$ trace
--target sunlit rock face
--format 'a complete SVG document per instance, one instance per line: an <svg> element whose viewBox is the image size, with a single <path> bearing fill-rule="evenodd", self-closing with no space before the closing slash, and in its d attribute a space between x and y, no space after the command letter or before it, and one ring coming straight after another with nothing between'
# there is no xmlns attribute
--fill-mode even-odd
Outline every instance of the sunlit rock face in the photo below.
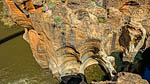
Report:
<svg viewBox="0 0 150 84"><path fill-rule="evenodd" d="M146 80L142 79L139 75L131 73L125 72L121 72L117 74L113 81L104 81L92 83L95 84L149 84Z"/></svg>
<svg viewBox="0 0 150 84"><path fill-rule="evenodd" d="M8 15L17 23L25 28L24 38L30 45L34 56L36 60L42 68L49 68L55 76L59 77L77 74L80 73L84 73L84 69L89 66L94 64L98 64L102 65L110 76L110 78L114 76L115 70L113 66L115 59L111 56L110 56L112 52L123 52L123 61L133 62L134 58L138 51L142 51L148 47L149 47L149 30L150 24L149 26L150 18L150 1L148 0L88 0L48 0L50 1L42 0L3 0L8 10Z"/></svg>

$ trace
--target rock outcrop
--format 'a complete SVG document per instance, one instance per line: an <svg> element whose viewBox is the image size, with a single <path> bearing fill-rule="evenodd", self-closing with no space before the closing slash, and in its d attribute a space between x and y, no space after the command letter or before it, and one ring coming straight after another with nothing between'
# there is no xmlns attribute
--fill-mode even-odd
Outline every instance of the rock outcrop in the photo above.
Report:
<svg viewBox="0 0 150 84"><path fill-rule="evenodd" d="M133 62L134 58L138 51L142 51L149 47L149 30L150 24L149 26L150 18L150 0L48 0L3 0L8 11L8 15L17 23L25 28L24 38L30 45L34 56L36 60L42 68L49 68L55 76L59 77L73 75L80 73L84 74L84 70L89 66L95 64L99 64L103 66L108 74L109 74L110 78L114 77L114 73L117 73L113 66L115 64L114 59L111 55L112 52L123 52L123 61Z"/></svg>
<svg viewBox="0 0 150 84"><path fill-rule="evenodd" d="M121 73L118 73L114 79L112 80L114 81L105 81L99 82L95 83L97 82L93 83L94 84L149 84L146 80L142 79L139 75L131 73L123 72L119 72Z"/></svg>

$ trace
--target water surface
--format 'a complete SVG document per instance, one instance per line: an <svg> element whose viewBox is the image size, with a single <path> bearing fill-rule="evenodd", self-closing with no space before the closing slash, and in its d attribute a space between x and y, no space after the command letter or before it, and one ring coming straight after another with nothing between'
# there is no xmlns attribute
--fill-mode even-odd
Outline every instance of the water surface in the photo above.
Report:
<svg viewBox="0 0 150 84"><path fill-rule="evenodd" d="M29 44L25 41L23 40L22 35L21 35L17 37L0 44L0 84L57 84L57 80L53 78L53 77L49 70L43 70L36 62L32 55L32 53ZM0 40L16 32L22 31L22 29L15 26L12 28L5 28L7 27L1 24L3 23L0 23Z"/></svg>

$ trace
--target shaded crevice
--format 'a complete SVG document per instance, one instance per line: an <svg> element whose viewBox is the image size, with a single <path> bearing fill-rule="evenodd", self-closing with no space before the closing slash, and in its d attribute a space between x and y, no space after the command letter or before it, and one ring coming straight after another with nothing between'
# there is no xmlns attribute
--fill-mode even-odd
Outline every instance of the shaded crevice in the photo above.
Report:
<svg viewBox="0 0 150 84"><path fill-rule="evenodd" d="M14 2L15 6L24 14L25 14L27 18L29 18L29 14L28 14L25 12Z"/></svg>
<svg viewBox="0 0 150 84"><path fill-rule="evenodd" d="M126 2L125 5L135 6L139 6L140 4L135 1L128 1L130 2Z"/></svg>
<svg viewBox="0 0 150 84"><path fill-rule="evenodd" d="M43 7L43 5L34 5L35 9L37 9Z"/></svg>
<svg viewBox="0 0 150 84"><path fill-rule="evenodd" d="M120 37L119 38L119 42L120 46L122 46L128 49L130 41L131 41L131 38L129 34L128 28L129 26L128 25L123 27L122 28L122 32Z"/></svg>

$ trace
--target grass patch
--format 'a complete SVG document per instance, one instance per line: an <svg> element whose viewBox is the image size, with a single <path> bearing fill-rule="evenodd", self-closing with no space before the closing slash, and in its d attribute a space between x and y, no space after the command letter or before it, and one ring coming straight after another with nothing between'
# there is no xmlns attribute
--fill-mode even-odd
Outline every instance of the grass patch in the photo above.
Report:
<svg viewBox="0 0 150 84"><path fill-rule="evenodd" d="M99 19L98 17L98 22L101 23L105 23L106 22L105 19L100 17Z"/></svg>
<svg viewBox="0 0 150 84"><path fill-rule="evenodd" d="M57 25L58 24L62 22L62 20L59 16L55 16L54 21L53 19L53 24Z"/></svg>
<svg viewBox="0 0 150 84"><path fill-rule="evenodd" d="M52 2L49 2L48 5L51 9L52 8L56 6L56 3Z"/></svg>

